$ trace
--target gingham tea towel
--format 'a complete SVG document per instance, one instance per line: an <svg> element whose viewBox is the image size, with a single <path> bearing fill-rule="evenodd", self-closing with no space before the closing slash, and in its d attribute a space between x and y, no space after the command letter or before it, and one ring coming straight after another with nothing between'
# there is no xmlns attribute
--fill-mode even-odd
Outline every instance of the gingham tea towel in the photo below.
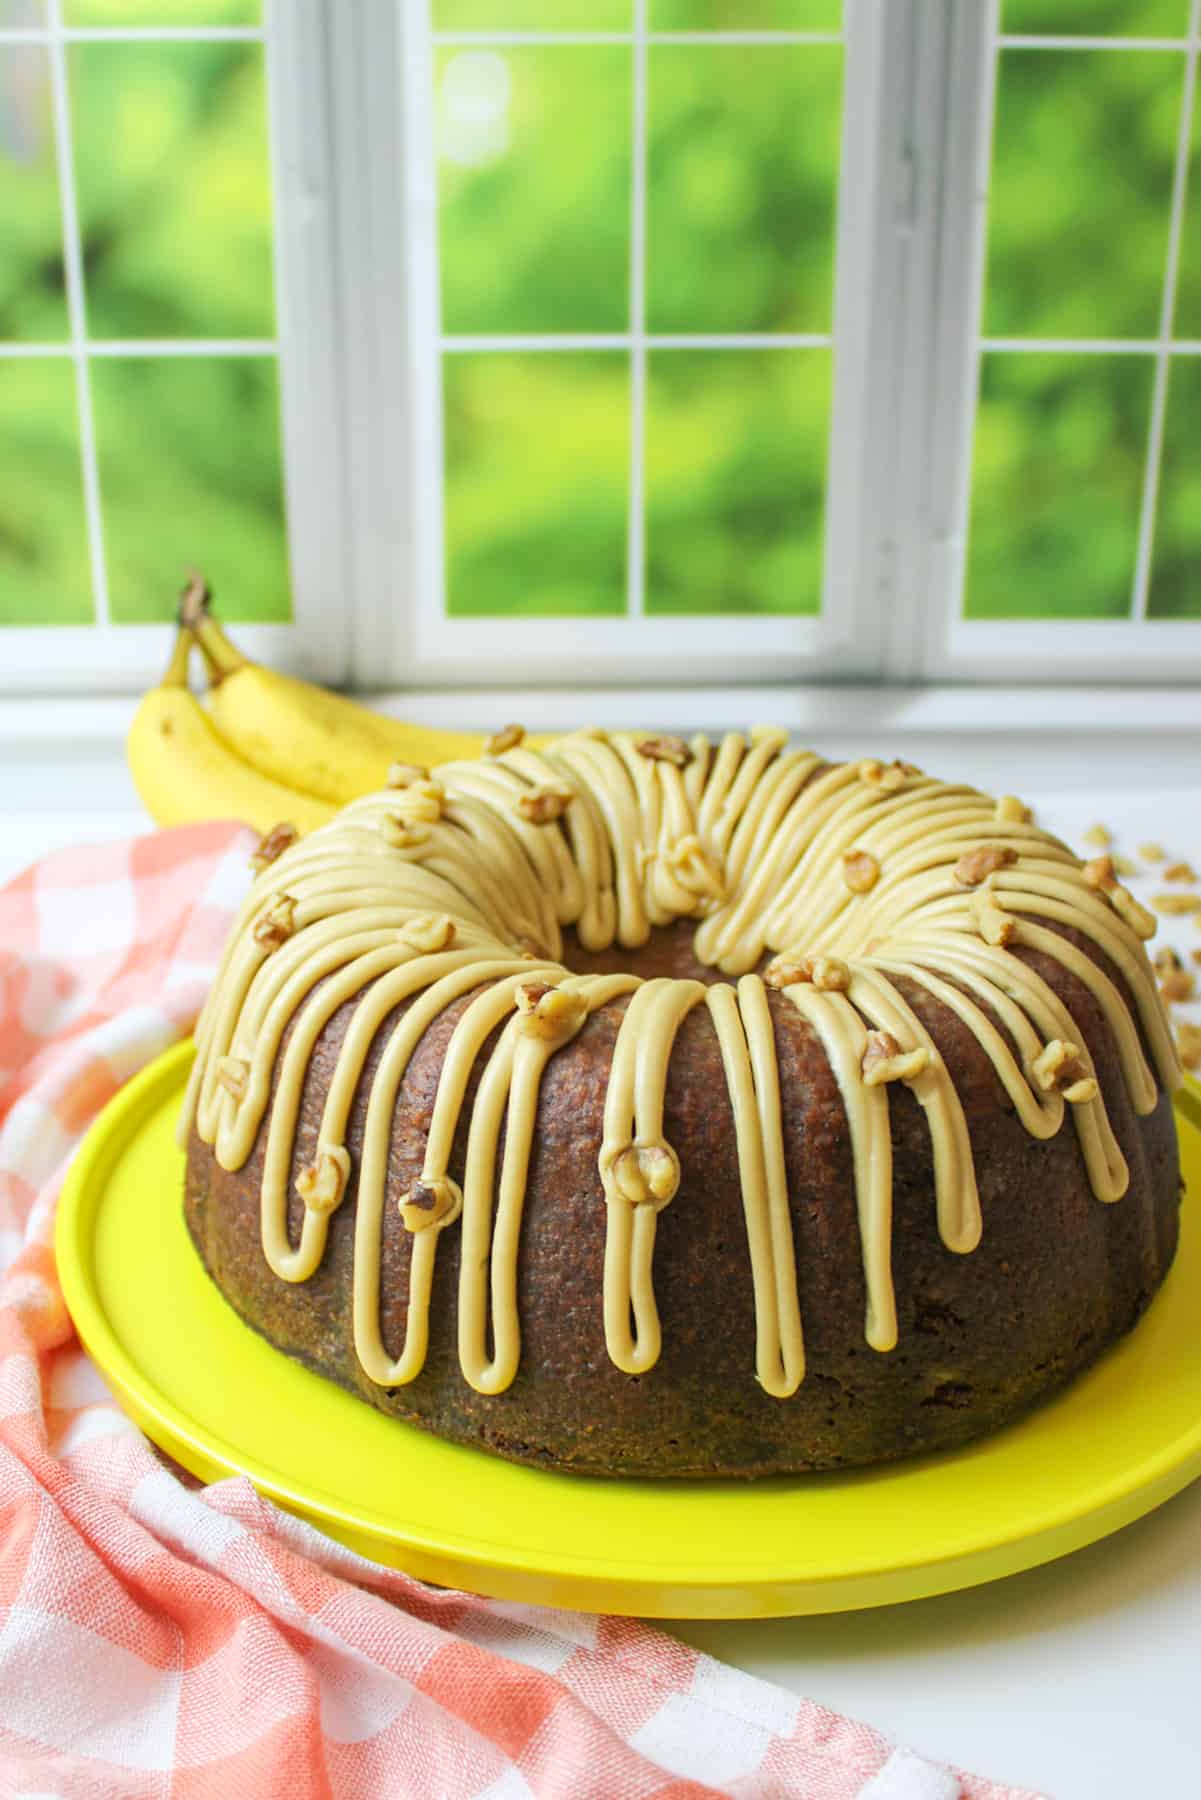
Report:
<svg viewBox="0 0 1201 1800"><path fill-rule="evenodd" d="M0 1795L83 1800L237 1800L486 1800L547 1796L573 1800L694 1800L710 1795L817 1800L1029 1800L1016 1790L947 1769L887 1743L876 1731L719 1664L634 1620L550 1612L432 1588L356 1556L268 1504L241 1478L201 1488L166 1465L117 1407L75 1339L56 1279L52 1249L55 1203L73 1151L94 1115L130 1075L189 1029L205 993L232 910L246 888L249 839L239 828L217 824L52 855L0 891Z"/></svg>

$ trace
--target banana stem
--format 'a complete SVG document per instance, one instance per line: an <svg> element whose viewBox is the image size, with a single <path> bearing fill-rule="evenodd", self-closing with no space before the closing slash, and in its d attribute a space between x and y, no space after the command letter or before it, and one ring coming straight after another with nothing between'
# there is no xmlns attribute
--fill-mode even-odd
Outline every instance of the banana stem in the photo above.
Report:
<svg viewBox="0 0 1201 1800"><path fill-rule="evenodd" d="M190 657L193 645L193 633L186 625L180 625L177 632L171 656L159 685L169 688L187 688L188 678Z"/></svg>
<svg viewBox="0 0 1201 1800"><path fill-rule="evenodd" d="M196 569L189 569L187 584L180 593L177 617L179 625L194 629L201 617L207 614L211 601L211 591L203 576Z"/></svg>
<svg viewBox="0 0 1201 1800"><path fill-rule="evenodd" d="M226 635L217 620L204 611L195 621L193 629L205 663L211 685L215 687L239 669L249 666L249 659L242 654Z"/></svg>

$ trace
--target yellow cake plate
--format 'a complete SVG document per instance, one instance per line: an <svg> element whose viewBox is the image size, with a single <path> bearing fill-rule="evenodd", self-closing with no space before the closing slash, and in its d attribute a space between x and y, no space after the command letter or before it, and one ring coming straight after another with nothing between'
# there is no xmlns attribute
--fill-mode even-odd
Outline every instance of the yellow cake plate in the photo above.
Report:
<svg viewBox="0 0 1201 1800"><path fill-rule="evenodd" d="M173 1134L192 1049L185 1044L165 1054L122 1090L93 1126L75 1161L60 1203L56 1251L66 1298L82 1340L129 1412L155 1442L203 1479L245 1473L263 1493L368 1556L433 1582L536 1603L658 1617L759 1617L843 1610L908 1600L995 1579L1060 1556L1112 1532L1160 1504L1201 1473L1201 1090L1187 1089L1177 1108L1188 1190L1180 1254L1164 1289L1139 1327L1065 1394L1019 1424L962 1451L865 1472L753 1483L600 1481L528 1470L437 1439L382 1415L278 1353L239 1320L204 1273L181 1216L183 1158Z"/></svg>

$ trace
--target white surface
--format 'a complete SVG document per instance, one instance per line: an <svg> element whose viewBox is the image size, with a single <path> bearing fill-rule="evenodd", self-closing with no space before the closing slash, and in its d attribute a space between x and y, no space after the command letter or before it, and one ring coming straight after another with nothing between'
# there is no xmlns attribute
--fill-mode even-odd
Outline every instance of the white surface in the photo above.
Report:
<svg viewBox="0 0 1201 1800"><path fill-rule="evenodd" d="M713 1655L876 1725L924 1754L1068 1800L1128 1800L1135 1794L1201 1795L1201 1711L1196 1698L1201 1651L1201 1487L1200 1483L1146 1519L1070 1558L990 1586L881 1611L762 1623L678 1624L669 1628ZM973 776L1033 801L1043 822L1073 840L1096 819L1113 829L1124 851L1152 838L1201 869L1201 748L1195 730L1158 749L1147 740L1136 756L1101 734L956 735L938 730L931 765ZM118 740L99 731L87 744L0 745L0 881L52 847L127 835L148 828L126 776ZM1185 949L1201 945L1195 922L1170 920L1159 936ZM924 740L892 727L887 750L912 755ZM1142 771L1145 788L1130 787L1132 767ZM823 749L837 747L828 731L817 734ZM1113 787L1125 769L1125 792ZM1146 896L1154 881L1134 884Z"/></svg>

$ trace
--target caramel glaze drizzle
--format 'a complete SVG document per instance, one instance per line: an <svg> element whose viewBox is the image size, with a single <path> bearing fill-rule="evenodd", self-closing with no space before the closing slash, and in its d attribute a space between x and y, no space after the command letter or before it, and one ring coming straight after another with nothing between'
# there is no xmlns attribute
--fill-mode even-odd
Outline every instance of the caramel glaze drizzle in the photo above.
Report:
<svg viewBox="0 0 1201 1800"><path fill-rule="evenodd" d="M719 743L581 730L538 752L516 745L497 757L449 766L356 802L260 873L239 913L197 1032L198 1051L183 1116L230 1171L249 1159L279 1066L261 1185L262 1251L280 1279L301 1283L316 1271L352 1171L345 1132L369 1048L389 1015L405 1001L371 1083L357 1185L353 1294L355 1352L368 1377L387 1388L413 1381L424 1366L438 1237L459 1225L458 1351L464 1377L481 1394L511 1385L521 1356L516 1267L542 1070L597 1009L625 996L607 1088L598 1176L607 1212L602 1309L609 1358L631 1375L653 1368L662 1344L652 1276L657 1217L679 1188L679 1160L664 1134L664 1097L673 1042L687 1014L704 1005L717 1038L733 1114L756 1316L755 1377L767 1393L784 1399L803 1381L805 1358L782 1136L777 1059L765 981L755 970L768 950L780 953L766 971L823 1044L848 1117L867 1296L866 1342L881 1353L896 1345L889 1083L903 1080L924 1110L930 1133L938 1230L949 1251L969 1254L981 1239L981 1218L969 1132L947 1066L896 982L922 988L972 1030L1031 1136L1053 1137L1069 1109L1094 1194L1111 1203L1129 1184L1086 1043L1058 995L1014 949L1052 956L1089 990L1111 1029L1134 1111L1152 1112L1159 1092L1124 996L1094 960L1040 919L1088 936L1125 980L1163 1087L1178 1086L1180 1072L1143 943L1155 926L1125 891L1031 823L1019 802L928 778L905 764L826 765L767 726ZM389 1357L379 1327L382 1222L394 1104L420 1036L451 1003L465 1000L441 1068L421 1176L399 1205L412 1239L406 1337L399 1357ZM695 917L695 954L738 983L572 974L560 962L562 926L573 925L586 948L644 945L655 926ZM356 1005L325 1098L314 1161L295 1180L305 1210L298 1243L287 1232L288 1188L305 1074L322 1029L348 1000ZM462 1187L448 1171L471 1071L497 1028L472 1109Z"/></svg>

